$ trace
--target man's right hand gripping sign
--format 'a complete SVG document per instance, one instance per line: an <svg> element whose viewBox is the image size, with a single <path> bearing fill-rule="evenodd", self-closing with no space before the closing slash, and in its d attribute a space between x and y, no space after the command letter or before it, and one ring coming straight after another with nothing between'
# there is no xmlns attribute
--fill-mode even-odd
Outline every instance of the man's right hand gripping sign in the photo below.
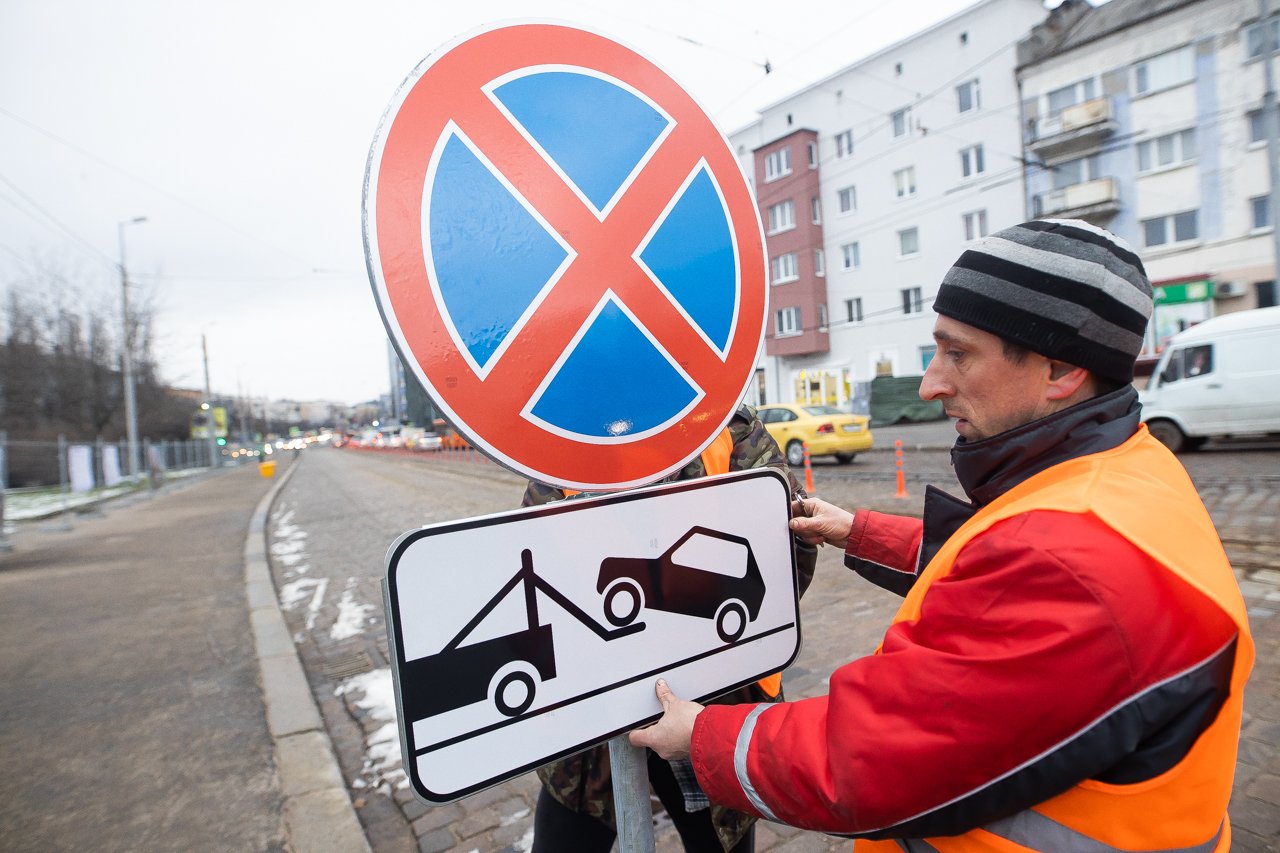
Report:
<svg viewBox="0 0 1280 853"><path fill-rule="evenodd" d="M659 681L663 718L630 738L667 758L687 756L711 801L794 826L863 838L857 849L895 851L1228 850L1231 836L1227 815L1241 715L1241 696L1254 656L1242 599L1210 519L1179 461L1142 427L1132 372L1152 309L1152 289L1138 256L1117 236L1079 220L1040 220L1007 229L974 243L945 275L934 304L938 350L922 381L921 397L942 400L959 433L951 458L968 501L928 488L922 520L859 510L855 515L819 500L805 499L790 526L805 541L842 547L848 568L905 598L877 653L846 664L831 675L829 696L769 705L707 706L681 700Z"/></svg>

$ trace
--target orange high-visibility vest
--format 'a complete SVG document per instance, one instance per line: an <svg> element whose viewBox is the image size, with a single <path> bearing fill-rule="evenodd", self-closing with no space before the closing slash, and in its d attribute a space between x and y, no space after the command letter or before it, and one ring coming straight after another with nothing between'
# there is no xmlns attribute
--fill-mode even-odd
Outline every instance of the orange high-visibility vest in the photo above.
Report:
<svg viewBox="0 0 1280 853"><path fill-rule="evenodd" d="M1022 853L1026 851L1101 850L1099 844L1128 851L1179 851L1209 853L1230 850L1230 824L1226 814L1233 780L1242 709L1242 694L1255 655L1245 609L1238 585L1209 516L1187 474L1175 457L1141 426L1137 434L1118 448L1064 462L1028 479L976 513L941 548L914 585L893 621L917 620L930 584L949 573L959 552L971 540L1001 520L1037 510L1091 513L1224 611L1236 623L1239 634L1229 697L1214 720L1177 765L1154 779L1128 785L1114 785L1088 780L1030 809L1016 821L1006 821L956 837L930 838L909 843L910 850L935 850L941 853ZM900 853L905 848L896 841L857 841L856 853ZM1017 823L1016 841L1007 828Z"/></svg>
<svg viewBox="0 0 1280 853"><path fill-rule="evenodd" d="M723 474L729 472L729 465L733 448L733 440L728 428L725 428L701 454L701 458L707 475ZM771 698L777 696L781 686L781 673L776 673L756 682ZM577 490L564 490L566 495L578 494Z"/></svg>

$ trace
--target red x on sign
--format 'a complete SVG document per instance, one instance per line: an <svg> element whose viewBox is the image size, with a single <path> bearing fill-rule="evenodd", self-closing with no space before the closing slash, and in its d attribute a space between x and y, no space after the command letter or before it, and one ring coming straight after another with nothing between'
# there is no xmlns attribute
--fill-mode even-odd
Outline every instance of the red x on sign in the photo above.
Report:
<svg viewBox="0 0 1280 853"><path fill-rule="evenodd" d="M381 124L370 155L364 206L366 251L374 290L390 335L432 399L459 431L505 466L536 480L579 489L617 489L651 482L681 467L712 442L732 416L752 376L768 310L762 232L749 188L725 138L691 97L655 64L604 36L564 24L493 26L461 38L425 60L401 87Z"/></svg>

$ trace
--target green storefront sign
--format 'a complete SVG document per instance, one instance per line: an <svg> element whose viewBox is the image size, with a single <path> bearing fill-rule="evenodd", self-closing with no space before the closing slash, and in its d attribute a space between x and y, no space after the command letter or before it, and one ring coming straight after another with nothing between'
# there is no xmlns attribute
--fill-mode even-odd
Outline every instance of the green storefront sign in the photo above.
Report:
<svg viewBox="0 0 1280 853"><path fill-rule="evenodd" d="M1154 305L1171 305L1206 301L1211 298L1213 291L1212 280L1205 280L1158 286L1153 289Z"/></svg>

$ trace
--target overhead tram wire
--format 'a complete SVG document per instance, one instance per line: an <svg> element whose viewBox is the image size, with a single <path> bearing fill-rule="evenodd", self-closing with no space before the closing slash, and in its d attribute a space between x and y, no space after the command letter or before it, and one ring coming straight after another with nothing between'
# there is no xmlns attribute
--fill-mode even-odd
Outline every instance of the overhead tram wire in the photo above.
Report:
<svg viewBox="0 0 1280 853"><path fill-rule="evenodd" d="M182 206L187 208L241 236L268 248L310 269L314 269L313 265L292 253L232 224L194 204L134 174L26 119L0 106L0 114L5 116L112 170Z"/></svg>
<svg viewBox="0 0 1280 853"><path fill-rule="evenodd" d="M67 226L54 216L2 174L0 174L0 181L7 185L31 206L41 213L48 221L43 220L30 211L23 207L6 195L0 192L0 197L7 201L18 210L31 218L38 223L48 228L56 228L72 239L79 247L88 251L98 260L104 263L113 270L117 270L119 264Z"/></svg>

